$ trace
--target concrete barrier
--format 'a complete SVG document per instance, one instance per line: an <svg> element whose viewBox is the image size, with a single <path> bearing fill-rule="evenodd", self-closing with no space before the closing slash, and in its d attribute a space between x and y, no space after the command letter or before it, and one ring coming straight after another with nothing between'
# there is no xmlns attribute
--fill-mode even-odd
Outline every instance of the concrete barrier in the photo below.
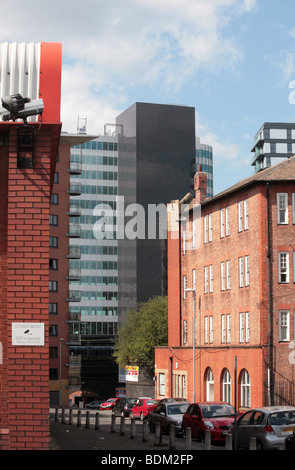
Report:
<svg viewBox="0 0 295 470"><path fill-rule="evenodd" d="M170 425L169 432L169 449L172 450L176 449L175 429L175 425Z"/></svg>
<svg viewBox="0 0 295 470"><path fill-rule="evenodd" d="M187 450L191 450L192 446L192 443L191 428L189 427L186 428L185 437L185 449Z"/></svg>
<svg viewBox="0 0 295 470"><path fill-rule="evenodd" d="M135 420L134 418L131 418L130 435L130 439L134 439L136 435Z"/></svg>

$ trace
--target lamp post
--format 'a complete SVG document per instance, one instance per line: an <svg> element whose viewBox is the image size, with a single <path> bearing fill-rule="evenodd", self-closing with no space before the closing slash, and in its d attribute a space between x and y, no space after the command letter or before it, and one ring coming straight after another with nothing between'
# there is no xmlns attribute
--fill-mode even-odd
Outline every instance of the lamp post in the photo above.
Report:
<svg viewBox="0 0 295 470"><path fill-rule="evenodd" d="M60 383L59 400L59 404L61 408L62 402L62 390L61 369L61 363L62 365L61 356L61 344L64 339L62 338L60 338L59 341L59 371Z"/></svg>
<svg viewBox="0 0 295 470"><path fill-rule="evenodd" d="M185 291L186 292L192 292L193 294L193 404L195 401L195 300L196 294L195 289L190 288L186 288Z"/></svg>

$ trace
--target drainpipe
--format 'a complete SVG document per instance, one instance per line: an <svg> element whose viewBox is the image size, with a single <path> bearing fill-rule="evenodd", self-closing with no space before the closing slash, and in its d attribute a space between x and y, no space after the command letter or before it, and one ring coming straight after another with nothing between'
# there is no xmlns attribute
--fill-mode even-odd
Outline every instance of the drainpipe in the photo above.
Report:
<svg viewBox="0 0 295 470"><path fill-rule="evenodd" d="M270 213L269 188L269 183L267 183L267 225L268 247L267 251L268 269L268 365L267 376L268 398L268 405L271 406L271 383L272 361L272 329L273 325L272 324L273 320L272 309L272 271L271 264L272 260L271 251L270 223L271 216Z"/></svg>

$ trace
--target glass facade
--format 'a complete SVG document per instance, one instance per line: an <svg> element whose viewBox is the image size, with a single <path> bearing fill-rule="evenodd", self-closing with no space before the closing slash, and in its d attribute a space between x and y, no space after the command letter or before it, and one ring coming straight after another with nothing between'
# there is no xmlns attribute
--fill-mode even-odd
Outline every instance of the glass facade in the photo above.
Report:
<svg viewBox="0 0 295 470"><path fill-rule="evenodd" d="M207 197L213 197L213 148L208 145L200 143L200 139L196 137L196 164L195 171L197 171L198 165L201 165L203 171L207 173Z"/></svg>

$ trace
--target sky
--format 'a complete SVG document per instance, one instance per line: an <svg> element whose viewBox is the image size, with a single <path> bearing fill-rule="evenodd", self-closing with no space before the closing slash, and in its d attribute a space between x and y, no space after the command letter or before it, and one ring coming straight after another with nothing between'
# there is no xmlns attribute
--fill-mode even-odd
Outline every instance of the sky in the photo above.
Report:
<svg viewBox="0 0 295 470"><path fill-rule="evenodd" d="M214 195L254 173L251 150L255 134L264 122L295 122L295 0L113 0L109 2L98 0L29 0L10 0L1 5L1 17L0 42L58 42L62 43L63 59L61 113L63 131L76 133L78 118L87 118L87 133L98 135L104 133L104 124L115 122L116 116L136 102L143 102L191 106L195 108L196 122L196 134L202 142L212 146L214 155Z"/></svg>

